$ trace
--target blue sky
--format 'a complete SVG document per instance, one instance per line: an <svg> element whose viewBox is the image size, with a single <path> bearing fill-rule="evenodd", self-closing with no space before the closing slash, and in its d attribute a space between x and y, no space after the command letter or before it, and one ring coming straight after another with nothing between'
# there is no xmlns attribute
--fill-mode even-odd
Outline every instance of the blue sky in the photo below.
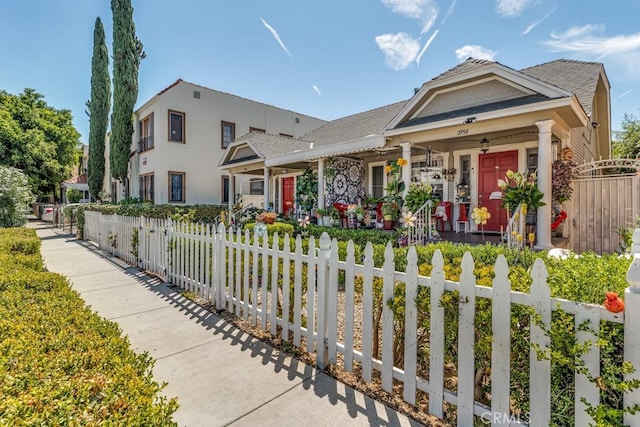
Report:
<svg viewBox="0 0 640 427"><path fill-rule="evenodd" d="M492 59L516 70L560 58L603 62L612 87L612 129L619 130L624 112L640 117L640 0L601 1L597 0L333 0L311 1L289 0L236 0L232 1L186 0L179 2L160 0L133 0L136 28L147 55L140 68L138 106L178 78L268 104L329 120L410 98L414 88L469 57ZM95 17L103 19L111 54L112 19L109 0L0 0L0 88L16 95L28 86L43 94L50 105L71 110L84 143L88 136L88 119L84 112L86 100L90 97L90 71Z"/></svg>

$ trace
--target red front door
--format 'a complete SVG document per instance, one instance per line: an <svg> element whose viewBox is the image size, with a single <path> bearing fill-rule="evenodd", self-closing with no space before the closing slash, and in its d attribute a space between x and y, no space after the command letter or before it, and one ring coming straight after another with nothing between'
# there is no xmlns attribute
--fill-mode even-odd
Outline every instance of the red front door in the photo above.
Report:
<svg viewBox="0 0 640 427"><path fill-rule="evenodd" d="M518 151L508 151L504 152L481 154L479 158L478 206L485 206L488 210L491 216L484 228L485 231L501 231L501 226L506 229L508 222L506 209L500 208L501 203L500 199L490 199L492 193L500 191L497 184L498 179L505 179L506 172L509 170L518 171Z"/></svg>
<svg viewBox="0 0 640 427"><path fill-rule="evenodd" d="M282 201L283 213L288 214L290 210L294 208L294 177L287 177L282 179Z"/></svg>

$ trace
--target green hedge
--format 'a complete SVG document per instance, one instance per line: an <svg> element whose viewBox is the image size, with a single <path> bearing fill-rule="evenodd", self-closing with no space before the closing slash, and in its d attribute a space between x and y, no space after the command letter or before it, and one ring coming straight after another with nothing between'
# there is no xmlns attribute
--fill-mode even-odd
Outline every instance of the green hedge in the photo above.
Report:
<svg viewBox="0 0 640 427"><path fill-rule="evenodd" d="M176 400L159 396L164 386L154 381L151 374L153 360L146 354L136 355L116 324L102 319L87 307L63 276L43 271L38 239L34 230L18 229L3 229L0 235L0 425L176 425L170 418L178 406Z"/></svg>
<svg viewBox="0 0 640 427"><path fill-rule="evenodd" d="M122 204L110 204L95 203L91 204L83 204L74 207L74 213L77 223L78 237L83 239L83 231L85 218L84 213L87 210L100 212L104 214L115 214L125 216L156 218L172 218L176 220L181 220L199 223L212 224L221 212L228 210L228 206L224 205L189 205L185 206L167 205L155 205L148 203ZM72 214L65 209L65 215L70 215Z"/></svg>

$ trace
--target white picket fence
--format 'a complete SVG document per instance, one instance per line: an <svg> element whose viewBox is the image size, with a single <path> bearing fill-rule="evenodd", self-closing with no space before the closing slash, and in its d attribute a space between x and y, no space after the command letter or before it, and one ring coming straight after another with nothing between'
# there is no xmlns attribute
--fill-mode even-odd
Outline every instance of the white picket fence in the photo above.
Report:
<svg viewBox="0 0 640 427"><path fill-rule="evenodd" d="M456 407L458 426L473 426L474 416L496 425L548 426L551 416L551 364L548 358L538 359L535 347L548 354L550 345L549 330L553 310L561 310L574 315L577 340L591 347L583 358L586 370L575 375L575 425L585 426L593 423L582 400L596 406L600 401L600 390L587 376L598 377L600 370L600 354L596 336L601 320L625 324L625 359L640 367L640 338L637 326L640 303L640 254L636 255L628 276L630 287L625 297L625 312L613 314L599 306L552 298L547 283L547 269L540 259L533 264L531 294L511 291L506 260L502 255L496 260L493 287L477 286L474 274L474 262L469 252L463 256L460 283L445 280L443 256L439 251L434 252L431 277L419 276L415 247L408 248L406 272L395 272L393 248L386 246L384 267L374 268L373 245L366 245L362 264L356 264L354 245L349 242L345 261L338 260L338 244L323 233L316 250L314 238L310 239L309 250L303 253L300 236L295 241L295 248L291 249L289 236L284 236L282 248L277 233L270 247L266 238L252 240L250 235L205 225L109 215L86 211L85 239L95 242L103 249L213 303L217 309L225 309L298 347L317 353L317 366L322 369L341 360L344 369L352 373L355 361L359 363L362 379L370 383L378 370L384 391L393 392L394 381L402 384L404 401L415 405L417 390L429 393L429 413L443 418L445 402ZM511 336L509 325L514 304L532 307L541 320L527 325L530 329L530 409L526 422L510 416ZM481 298L492 300L491 408L474 401L475 349L475 301ZM445 389L445 309L440 303L444 292L458 290L459 294L457 392ZM417 375L418 310L415 301L419 287L430 287L429 381ZM405 283L404 363L402 367L394 366L394 320L392 311L386 302L394 297L394 288L399 282ZM379 332L382 338L381 355L373 354L374 304L373 282L376 277L383 280L382 326ZM354 288L356 275L362 275L362 318L355 313L357 294ZM338 275L343 273L345 281L343 312L338 309ZM625 394L624 407L640 403L640 391ZM640 425L640 414L625 416L625 424ZM578 327L589 320L594 332ZM342 343L338 338L338 324L344 328ZM362 336L356 339L355 325L361 325ZM137 233L137 257L131 243ZM636 248L640 248L640 230L636 230L637 237ZM625 379L639 378L635 372ZM308 273L303 284L305 265Z"/></svg>

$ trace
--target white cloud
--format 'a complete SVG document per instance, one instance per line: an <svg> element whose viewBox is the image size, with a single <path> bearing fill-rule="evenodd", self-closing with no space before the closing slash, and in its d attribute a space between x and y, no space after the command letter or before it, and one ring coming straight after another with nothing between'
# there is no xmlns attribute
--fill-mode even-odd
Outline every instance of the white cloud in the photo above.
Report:
<svg viewBox="0 0 640 427"><path fill-rule="evenodd" d="M427 41L417 57L416 60L417 65L419 65L422 57L439 32L439 30L436 30Z"/></svg>
<svg viewBox="0 0 640 427"><path fill-rule="evenodd" d="M465 45L455 51L457 59L461 62L465 60L470 57L477 59L482 59L492 61L494 61L495 57L497 56L498 52L490 50L478 45Z"/></svg>
<svg viewBox="0 0 640 427"><path fill-rule="evenodd" d="M260 18L260 19L265 27L269 30L275 39L281 47L287 54L291 59L293 57L292 56L290 52L284 43L275 29L270 25L261 17Z"/></svg>
<svg viewBox="0 0 640 427"><path fill-rule="evenodd" d="M457 3L457 0L453 0L448 9L445 15L442 20L441 25L442 26L452 14L454 10Z"/></svg>
<svg viewBox="0 0 640 427"><path fill-rule="evenodd" d="M573 27L560 34L552 33L549 40L545 42L553 51L560 52L572 52L585 53L600 58L608 57L612 56L616 57L620 55L633 53L640 54L640 33L628 35L620 35L612 37L606 37L598 35L604 31L604 25L586 25L582 27Z"/></svg>
<svg viewBox="0 0 640 427"><path fill-rule="evenodd" d="M549 40L544 43L554 52L570 52L589 60L596 60L601 61L607 57L607 66L614 65L622 69L627 76L632 79L640 79L640 70L637 66L640 61L640 33L608 37L604 35L605 25L587 25L580 27L572 27L562 33L552 33Z"/></svg>
<svg viewBox="0 0 640 427"><path fill-rule="evenodd" d="M614 102L626 96L631 93L634 89L633 88L628 90L614 98L612 102Z"/></svg>
<svg viewBox="0 0 640 427"><path fill-rule="evenodd" d="M396 34L386 34L378 36L375 39L378 46L385 55L385 63L391 68L397 71L405 69L415 60L420 49L420 45L417 40L405 33L398 33Z"/></svg>
<svg viewBox="0 0 640 427"><path fill-rule="evenodd" d="M312 85L313 90L317 93L317 95L321 96L321 91L319 87L314 84L315 85Z"/></svg>
<svg viewBox="0 0 640 427"><path fill-rule="evenodd" d="M532 30L543 22L558 9L555 6L553 9L542 18L528 25L522 33L522 35L526 35L527 34Z"/></svg>
<svg viewBox="0 0 640 427"><path fill-rule="evenodd" d="M382 0L383 4L391 9L395 13L414 19L419 20L422 26L421 34L426 33L433 25L438 15L439 11L437 4L432 0Z"/></svg>
<svg viewBox="0 0 640 427"><path fill-rule="evenodd" d="M496 12L501 15L506 17L510 17L517 16L532 3L535 1L533 0L496 0L495 5Z"/></svg>

